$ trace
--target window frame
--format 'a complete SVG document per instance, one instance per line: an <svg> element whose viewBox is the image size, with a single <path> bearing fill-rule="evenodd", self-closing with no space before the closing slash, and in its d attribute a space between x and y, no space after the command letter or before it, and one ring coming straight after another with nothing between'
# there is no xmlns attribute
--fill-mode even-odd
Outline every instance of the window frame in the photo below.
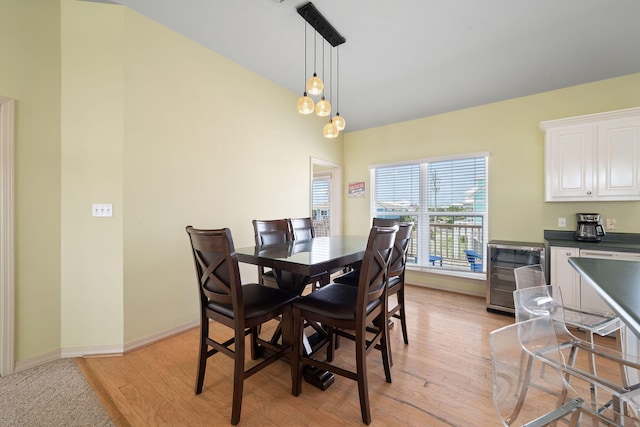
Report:
<svg viewBox="0 0 640 427"><path fill-rule="evenodd" d="M480 279L484 280L486 276L487 259L486 247L489 237L489 152L476 152L465 154L427 158L369 165L370 179L369 193L370 197L370 214L372 218L381 214L377 211L376 190L376 169L409 165L419 165L419 206L426 206L429 195L428 182L429 165L433 163L484 158L484 211L462 212L458 216L473 216L482 218L482 254L482 271L472 271L468 268L458 268L435 265L431 265L430 262L423 262L419 264L408 262L406 267L413 270L433 272L450 275ZM424 241L430 242L430 232L431 226L419 227L420 234L417 238L418 254L420 259L428 259L424 256L429 254L430 249L425 247ZM414 214L408 211L406 215L416 216L421 223L430 223L429 219L437 214L441 216L452 216L443 212L418 209Z"/></svg>

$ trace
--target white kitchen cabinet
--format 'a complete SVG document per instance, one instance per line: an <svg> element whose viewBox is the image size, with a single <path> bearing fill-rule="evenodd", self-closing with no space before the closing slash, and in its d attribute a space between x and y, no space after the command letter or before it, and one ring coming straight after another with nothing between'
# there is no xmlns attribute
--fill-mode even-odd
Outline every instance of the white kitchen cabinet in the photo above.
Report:
<svg viewBox="0 0 640 427"><path fill-rule="evenodd" d="M539 126L546 132L545 143L545 201L556 201L640 200L640 107L610 112L542 122Z"/></svg>
<svg viewBox="0 0 640 427"><path fill-rule="evenodd" d="M580 252L579 248L563 247L558 247L554 246L550 248L550 281L552 285L552 290L554 298L562 297L563 304L569 306L576 307L580 307L580 276L572 266L568 262L568 258L573 257L578 257Z"/></svg>

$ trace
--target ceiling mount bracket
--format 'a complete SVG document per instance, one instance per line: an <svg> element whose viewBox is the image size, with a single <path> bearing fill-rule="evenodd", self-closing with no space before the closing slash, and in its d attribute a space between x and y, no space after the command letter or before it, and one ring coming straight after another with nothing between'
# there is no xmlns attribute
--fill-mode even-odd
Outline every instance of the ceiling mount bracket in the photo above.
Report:
<svg viewBox="0 0 640 427"><path fill-rule="evenodd" d="M297 11L322 37L334 47L339 45L345 43L346 39L341 35L337 31L317 9L311 2L310 2L298 8Z"/></svg>

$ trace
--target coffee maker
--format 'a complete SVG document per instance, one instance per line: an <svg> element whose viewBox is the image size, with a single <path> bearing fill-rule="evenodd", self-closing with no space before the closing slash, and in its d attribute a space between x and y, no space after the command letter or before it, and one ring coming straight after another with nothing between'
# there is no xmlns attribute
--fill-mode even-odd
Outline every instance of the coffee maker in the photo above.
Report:
<svg viewBox="0 0 640 427"><path fill-rule="evenodd" d="M586 241L597 242L601 241L603 236L606 234L600 220L600 214L596 213L577 213L577 228L575 234L575 239L579 241Z"/></svg>

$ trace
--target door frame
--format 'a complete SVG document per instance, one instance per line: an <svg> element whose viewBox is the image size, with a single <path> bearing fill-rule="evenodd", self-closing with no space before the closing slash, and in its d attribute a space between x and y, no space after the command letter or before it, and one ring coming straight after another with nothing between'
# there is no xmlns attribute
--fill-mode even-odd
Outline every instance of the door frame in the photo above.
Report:
<svg viewBox="0 0 640 427"><path fill-rule="evenodd" d="M14 227L14 166L15 134L15 100L0 96L0 165L1 169L0 176L0 377L12 374L14 367L14 308L15 302L14 263L15 255L14 250L15 246Z"/></svg>
<svg viewBox="0 0 640 427"><path fill-rule="evenodd" d="M342 168L340 164L312 157L310 159L310 176L309 187L310 191L309 202L309 212L312 212L312 202L311 198L314 175L318 168L329 169L332 175L331 184L330 207L331 211L330 222L330 227L331 235L342 235Z"/></svg>

